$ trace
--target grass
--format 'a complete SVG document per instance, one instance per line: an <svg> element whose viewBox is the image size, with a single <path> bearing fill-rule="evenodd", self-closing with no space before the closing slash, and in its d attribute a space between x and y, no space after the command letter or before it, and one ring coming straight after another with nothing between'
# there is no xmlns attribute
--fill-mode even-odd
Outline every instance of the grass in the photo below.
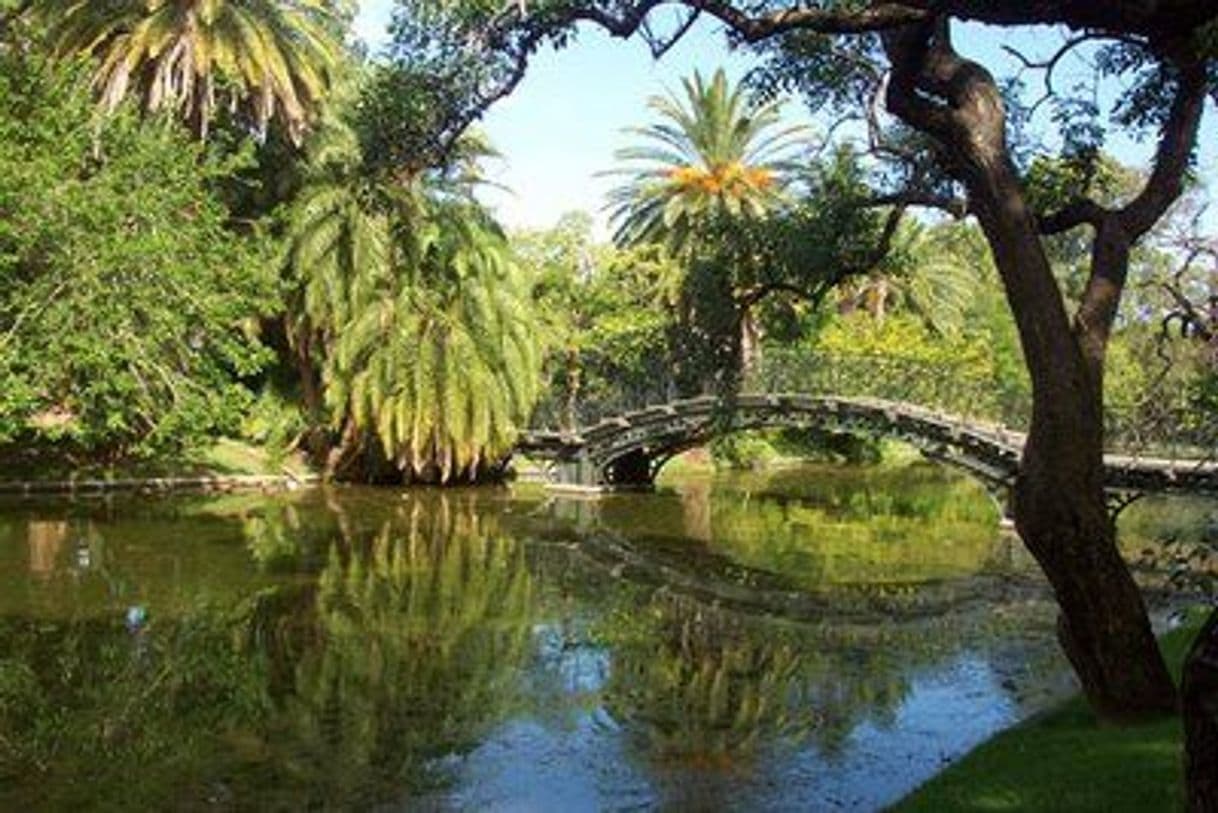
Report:
<svg viewBox="0 0 1218 813"><path fill-rule="evenodd" d="M296 454L280 455L273 455L264 448L232 439L220 439L211 447L202 451L191 464L206 469L209 473L226 474L277 474L290 473L297 476L309 473L310 469L301 456Z"/></svg>
<svg viewBox="0 0 1218 813"><path fill-rule="evenodd" d="M265 448L234 439L221 438L208 447L174 459L160 459L137 461L114 466L96 465L72 466L64 462L46 462L34 460L4 462L0 481L46 481L76 479L115 479L159 477L221 476L230 475L279 475L287 473L297 476L308 474L310 469L302 457L296 454L274 455Z"/></svg>
<svg viewBox="0 0 1218 813"><path fill-rule="evenodd" d="M1100 811L1107 813L1181 810L1184 806L1181 721L1174 716L1122 728L1099 723L1080 696L1060 706L995 736L898 803L892 810L910 813L917 811ZM1190 618L1188 623L1162 637L1160 644L1170 667L1177 676L1203 618Z"/></svg>

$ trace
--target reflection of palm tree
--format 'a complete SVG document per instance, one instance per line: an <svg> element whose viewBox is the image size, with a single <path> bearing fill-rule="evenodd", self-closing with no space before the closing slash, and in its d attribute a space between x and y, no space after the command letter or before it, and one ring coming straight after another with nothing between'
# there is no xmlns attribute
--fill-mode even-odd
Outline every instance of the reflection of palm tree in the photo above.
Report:
<svg viewBox="0 0 1218 813"><path fill-rule="evenodd" d="M315 606L318 641L302 653L293 670L293 691L283 698L285 716L290 722L282 763L296 766L292 779L309 798L328 805L344 806L374 801L380 793L422 788L440 780L433 759L472 747L489 727L522 701L518 674L531 646L532 582L519 545L479 526L477 514L442 499L413 498L369 538L347 538L333 545L319 579Z"/></svg>
<svg viewBox="0 0 1218 813"><path fill-rule="evenodd" d="M800 741L817 727L819 710L808 699L804 682L805 659L790 642L744 633L731 615L716 612L695 602L675 600L656 602L646 614L631 614L648 621L619 628L620 615L607 622L602 636L613 649L613 665L604 703L611 713L638 735L649 760L676 761L707 767L727 768L752 759L760 742L776 739Z"/></svg>

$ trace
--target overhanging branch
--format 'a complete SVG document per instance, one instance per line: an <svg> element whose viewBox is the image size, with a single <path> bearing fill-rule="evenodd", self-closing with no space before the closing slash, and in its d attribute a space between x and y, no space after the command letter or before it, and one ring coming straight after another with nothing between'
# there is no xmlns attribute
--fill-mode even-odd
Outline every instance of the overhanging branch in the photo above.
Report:
<svg viewBox="0 0 1218 813"><path fill-rule="evenodd" d="M1082 225L1090 225L1098 230L1105 218L1109 216L1110 212L1091 199L1081 198L1075 200L1056 212L1038 218L1038 227L1041 234L1046 235L1057 235Z"/></svg>
<svg viewBox="0 0 1218 813"><path fill-rule="evenodd" d="M1152 173L1141 193L1119 212L1122 225L1134 240L1149 231L1179 196L1183 187L1183 181L1195 148L1208 87L1207 71L1204 64L1192 62L1180 69L1177 91L1168 116L1164 123Z"/></svg>

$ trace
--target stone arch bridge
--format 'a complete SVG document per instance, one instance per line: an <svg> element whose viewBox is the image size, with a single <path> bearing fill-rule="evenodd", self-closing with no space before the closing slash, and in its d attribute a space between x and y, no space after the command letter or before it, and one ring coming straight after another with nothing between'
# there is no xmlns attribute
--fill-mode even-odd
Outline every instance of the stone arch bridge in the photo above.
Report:
<svg viewBox="0 0 1218 813"><path fill-rule="evenodd" d="M912 444L927 457L962 469L983 482L1003 502L1014 481L1025 436L997 425L978 423L911 404L864 397L837 397L788 393L784 394L741 394L730 401L713 396L690 398L628 412L574 432L534 431L524 434L516 450L548 464L551 487L579 491L650 485L662 466L673 456L725 433L744 429L785 427L812 428L898 439ZM1117 502L1135 494L1176 492L1218 496L1218 461L1210 460L1175 459L1113 454L1106 456L1106 486Z"/></svg>

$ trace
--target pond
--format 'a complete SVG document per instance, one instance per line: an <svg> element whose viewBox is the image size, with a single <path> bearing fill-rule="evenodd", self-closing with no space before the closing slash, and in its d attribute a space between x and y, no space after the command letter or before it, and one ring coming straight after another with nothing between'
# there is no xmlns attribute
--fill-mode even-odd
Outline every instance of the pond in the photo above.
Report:
<svg viewBox="0 0 1218 813"><path fill-rule="evenodd" d="M406 492L338 487L286 494L0 503L0 809L391 810L876 809L894 801L977 743L1070 690L1069 673L1053 642L1054 611L1040 577L1016 539L998 529L996 511L980 486L935 466L897 468L801 467L761 473L668 478L656 493L562 500L533 488Z"/></svg>

